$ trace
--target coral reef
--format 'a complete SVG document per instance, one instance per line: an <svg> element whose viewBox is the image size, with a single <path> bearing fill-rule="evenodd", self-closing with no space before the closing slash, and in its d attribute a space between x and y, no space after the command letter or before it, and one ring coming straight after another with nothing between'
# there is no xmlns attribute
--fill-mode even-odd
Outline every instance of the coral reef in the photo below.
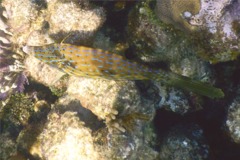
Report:
<svg viewBox="0 0 240 160"><path fill-rule="evenodd" d="M52 68L52 67L37 59L32 56L30 56L25 59L25 65L28 72L34 80L47 86L52 86L57 85L56 83L66 74L62 72L55 68Z"/></svg>
<svg viewBox="0 0 240 160"><path fill-rule="evenodd" d="M98 154L94 149L94 147L90 130L84 126L84 125L77 117L76 113L72 112L65 112L64 114L60 115L56 113L51 113L48 117L48 124L44 127L43 131L39 136L39 140L41 155L38 156L46 159L50 159L54 160L61 159L75 159L73 160L82 159L91 159L95 160L100 158Z"/></svg>
<svg viewBox="0 0 240 160"><path fill-rule="evenodd" d="M211 33L216 33L218 29L217 26L219 25L218 22L223 13L223 9L227 6L233 1L231 0L225 0L207 1L201 0L201 8L198 12L197 14L191 14L191 16L187 18L191 19L189 21L189 23L192 25L201 26L199 27L206 28ZM185 12L187 12L189 8L187 8L186 7ZM220 23L226 23L226 21L224 21Z"/></svg>
<svg viewBox="0 0 240 160"><path fill-rule="evenodd" d="M108 129L97 120L89 110L80 107L79 101L68 96L64 96L55 105L53 110L49 114L46 123L31 124L31 126L22 131L17 140L19 147L26 152L30 152L32 156L44 159L80 159L98 159L135 159L140 156L140 159L156 159L157 153L151 147L154 143L153 139L156 138L153 128L149 123L138 121L135 127L135 129L130 132L109 132Z"/></svg>
<svg viewBox="0 0 240 160"><path fill-rule="evenodd" d="M175 27L182 30L186 31L194 35L190 39L194 40L194 45L197 46L196 52L205 59L212 63L227 61L236 59L240 53L239 52L239 44L235 42L239 39L239 34L236 29L240 27L239 26L240 17L239 10L240 2L237 0L224 0L208 1L202 0L191 2L193 1L183 1L172 0L168 1L162 0L157 1L156 14L163 22L170 23ZM204 38L208 36L208 39Z"/></svg>
<svg viewBox="0 0 240 160"><path fill-rule="evenodd" d="M71 77L69 81L69 83L67 91L68 94L80 100L82 105L90 110L97 115L102 119L106 119L107 117L111 119L115 119L114 115L118 114L118 110L116 109L121 110L126 107L137 107L140 103L140 98L135 87L134 83L129 81L119 82L118 82L111 80L97 79L93 79L81 78Z"/></svg>
<svg viewBox="0 0 240 160"><path fill-rule="evenodd" d="M87 4L87 0L81 7L78 3L69 2L53 1L49 2L46 8L41 8L35 3L29 0L26 1L3 1L2 4L6 11L4 14L7 19L7 26L1 19L1 23L3 26L3 34L7 34L12 33L9 39L5 38L2 38L3 42L7 44L11 43L18 46L16 49L9 50L15 52L22 54L22 50L19 50L23 44L36 45L41 45L53 42L48 35L51 35L51 37L55 37L55 40L59 42L63 40L68 34L74 32L74 37L70 36L71 42L76 43L76 39L82 42L92 40L93 36L97 29L101 26L104 21L105 14L102 8L95 8ZM0 97L6 97L4 90L9 88L5 82L2 82L6 88L1 89L3 93ZM1 57L1 62L7 61L9 64L13 60ZM20 64L16 61L14 67L10 69L20 68ZM24 82L23 76L14 79ZM1 70L6 70L5 66L1 66ZM28 60L25 68L32 67L28 65ZM36 73L35 71L32 71L31 74ZM11 32L7 31L7 27ZM7 77L7 75L3 75L3 77ZM21 4L22 7L17 7ZM49 25L51 27L45 27ZM75 42L73 40L75 36ZM69 11L69 7L71 8ZM71 16L74 15L75 17Z"/></svg>
<svg viewBox="0 0 240 160"><path fill-rule="evenodd" d="M172 43L173 38L177 41L178 41L176 36L171 32L166 31L166 26L165 29L162 23L159 24L151 19L155 18L150 8L149 7L149 1L148 1L138 4L130 13L128 23L128 31L129 41L130 45L134 46L135 50L134 50L139 58L140 58L145 61L157 61L172 62L178 59L181 55L177 52L175 52L182 49L183 47L176 49L178 47ZM180 40L179 41L179 42L186 43L184 41Z"/></svg>
<svg viewBox="0 0 240 160"><path fill-rule="evenodd" d="M151 120L155 109L149 107L147 110L147 107L152 102L147 101L143 101L139 94L139 93L134 82L130 81L118 81L99 79L95 79L81 78L71 77L69 81L67 92L69 95L74 97L80 100L81 104L86 108L90 110L100 118L106 120L107 122L115 119L117 114L122 115L127 115L133 111L138 112L149 115Z"/></svg>
<svg viewBox="0 0 240 160"><path fill-rule="evenodd" d="M158 153L150 147L155 145L153 141L156 137L150 120L153 113L151 105L153 104L146 100L134 107L133 103L126 106L119 106L120 102L115 105L122 110L114 119L113 116L106 115L106 117L102 117L94 115L91 111L83 107L82 106L82 102L70 95L66 95L59 98L59 99L52 107L47 119L43 115L40 117L35 115L35 120L22 130L17 139L18 147L22 153L30 153L34 158L57 159L60 157L63 159L78 159L79 156L82 159L111 159L115 158L120 159L134 159L139 156L143 159L155 159ZM126 103L130 103L127 94L124 99ZM115 99L116 97L109 95L109 101L112 102L110 98ZM69 150L62 152L62 148L69 148ZM99 90L98 96L105 94ZM115 90L117 89L115 85L111 87ZM104 108L105 106L98 105L99 108ZM105 119L104 123L98 119ZM38 111L41 106L34 110ZM110 88L108 88L111 93L113 95ZM56 152L47 152L53 150ZM78 153L74 151L78 149ZM76 148L73 151L72 147ZM124 94L125 90L121 92ZM86 144L88 149L86 151ZM91 88L96 90L94 87ZM101 115L104 116L105 113Z"/></svg>
<svg viewBox="0 0 240 160"><path fill-rule="evenodd" d="M89 44L93 38L96 32L103 23L105 20L105 14L103 8L99 7L95 8L91 6L90 6L86 0L84 5L79 5L78 1L69 3L64 3L60 1L56 0L52 1L49 1L47 15L49 15L46 20L47 20L50 26L48 33L53 37L60 42L69 34L69 36L64 42L73 44L74 43L79 43L83 45Z"/></svg>
<svg viewBox="0 0 240 160"><path fill-rule="evenodd" d="M223 117L225 121L224 129L234 142L229 142L239 145L239 93L235 94L240 81L237 77L239 70L239 61L211 65L207 62L214 63L233 60L239 55L240 17L240 0L234 0L160 0L154 1L150 0L133 2L74 0L1 0L0 9L0 101L4 103L4 108L0 103L0 159L79 159L83 160L106 159L152 160L161 159L209 159L213 157L217 159L231 159L234 151L238 154L239 148L231 145L221 146L218 141L225 144L226 134L221 134ZM167 72L170 71L205 82L215 83L224 89L227 96L220 100L213 100L167 86L157 81L118 81L102 79L79 78L65 74L52 66L47 65L28 54L23 53L23 46L42 46L51 43L66 43L104 49L155 68L160 68ZM24 84L28 83L27 76L30 84L24 89ZM121 17L121 23L113 24L118 21ZM227 113L222 113L227 106ZM206 141L204 134L208 136Z"/></svg>
<svg viewBox="0 0 240 160"><path fill-rule="evenodd" d="M195 27L189 24L188 21L187 21L182 18L188 18L192 15L193 15L197 14L200 10L201 6L201 0L159 0L158 2L157 0L157 5L156 10L158 14L156 15L165 23L172 24L179 29L186 31L195 29Z"/></svg>
<svg viewBox="0 0 240 160"><path fill-rule="evenodd" d="M240 100L238 96L232 103L229 107L228 110L227 118L226 119L225 124L225 128L227 133L231 138L234 142L239 144L240 142L240 117L239 119L240 115Z"/></svg>
<svg viewBox="0 0 240 160"><path fill-rule="evenodd" d="M10 126L13 125L13 127L21 126L29 124L28 123L28 121L33 112L33 105L32 98L26 95L22 94L16 94L11 96L8 102L3 108L0 112L0 120L1 120Z"/></svg>
<svg viewBox="0 0 240 160"><path fill-rule="evenodd" d="M55 40L59 42L71 32L73 32L75 37L82 42L85 40L88 41L93 39L93 36L97 29L103 24L105 16L103 9L99 8L93 7L86 1L83 3L79 3L55 1L48 2L48 6L40 7L44 4L38 4L29 0L25 1L20 0L20 1L2 1L1 13L5 16L1 18L1 42L3 43L1 47L0 83L1 90L0 99L3 100L7 99L11 93L22 92L24 83L27 83L26 74L20 71L24 70L22 63L24 57L21 48L23 44L36 45L42 45L47 43L51 43L54 41L48 36L55 37ZM28 70L28 67L35 68L36 60L30 59L33 65L31 67L27 58L26 63L27 71L31 74L38 74L37 70ZM36 75L34 80L38 80L38 76L48 77L41 75ZM61 72L55 76L61 78ZM72 40L75 38L70 36L71 40L76 43L77 42ZM45 69L44 65L40 65L41 68ZM56 82L58 79L54 79L52 83ZM7 22L3 21L6 17ZM40 83L47 84L43 82Z"/></svg>
<svg viewBox="0 0 240 160"><path fill-rule="evenodd" d="M16 154L17 154L17 148L16 144L9 134L10 133L1 133L0 136L0 156L2 160L8 160L13 156Z"/></svg>
<svg viewBox="0 0 240 160"><path fill-rule="evenodd" d="M156 145L154 143L155 138L155 134L154 134L151 126L142 126L130 134L128 133L108 133L106 138L106 133L103 131L98 132L95 138L96 143L97 142L96 146L98 146L98 150L100 150L100 153L105 156L104 157L112 159L140 159L142 160L147 159L152 160L156 159L158 154L152 147L152 145Z"/></svg>
<svg viewBox="0 0 240 160"><path fill-rule="evenodd" d="M28 0L21 0L17 1L11 0L4 0L2 3L3 9L4 7L6 11L2 14L7 18L7 24L12 34L12 36L10 40L15 46L16 44L16 49L14 50L20 50L21 46L26 43L30 33L36 30L40 30L42 28L42 24L43 18L40 14L40 10L37 9L37 5L32 2L34 1ZM17 52L21 53L21 50ZM34 23L31 22L36 22Z"/></svg>
<svg viewBox="0 0 240 160"><path fill-rule="evenodd" d="M207 63L197 57L196 50L192 44L191 40L186 35L181 32L174 30L170 27L157 19L155 13L151 10L149 1L146 1L139 4L132 10L129 16L128 30L130 43L135 49L136 55L141 59L146 62L154 62L159 61L169 66L172 71L180 74L198 79L200 77L207 77L211 74L206 74L206 71L209 72L209 68ZM162 1L156 1L160 3Z"/></svg>
<svg viewBox="0 0 240 160"><path fill-rule="evenodd" d="M27 79L25 73L24 75L23 68L24 68L22 62L23 58L22 55L17 52L14 51L12 42L10 40L12 37L12 33L9 31L10 27L4 22L3 17L0 17L0 23L1 27L0 36L1 43L0 50L0 101L2 102L0 105L0 109L1 111L1 106L5 104L4 100L5 100L13 93L15 93L22 92L24 88L24 84L27 83ZM3 8L0 8L0 12L3 12Z"/></svg>
<svg viewBox="0 0 240 160"><path fill-rule="evenodd" d="M152 12L151 6L153 2L149 1L145 1L137 4L134 9L130 13L128 23L128 29L130 44L135 48L136 56L142 60L146 62L151 62L160 61L162 65L160 67L165 65L172 71L176 73L206 82L212 82L214 79L213 74L208 63L199 58L196 54L196 50L193 46L192 43L187 34L181 32L173 29L172 26L167 25L160 21L158 19L153 11ZM153 82L159 89L159 94L161 98L160 105L170 110L173 110L178 113L183 114L187 113L190 109L189 103L185 95L176 89L173 89L164 85L159 82ZM169 3L165 5L174 5L179 6L178 2L179 3L188 3L184 1L173 1L177 3L170 3L170 1L157 1L157 3ZM188 7L191 3L193 6L193 1L189 2L189 5L183 6L185 5L179 5L183 7L181 8ZM169 9L169 7L163 9ZM174 13L168 13L171 15ZM177 18L182 18L181 16ZM181 24L179 21L179 25ZM166 12L163 13L167 14Z"/></svg>
<svg viewBox="0 0 240 160"><path fill-rule="evenodd" d="M203 131L198 125L192 124L186 124L184 125L174 126L163 139L163 142L161 143L159 159L164 160L184 159L187 160L201 160L208 159L209 157L209 147L203 135Z"/></svg>
<svg viewBox="0 0 240 160"><path fill-rule="evenodd" d="M176 113L183 115L187 113L191 110L191 108L190 106L187 98L185 94L184 96L184 93L171 87L167 88L165 86L158 82L154 82L155 86L157 86L159 90L159 95L161 98L161 99L158 105L160 106L158 107L163 107Z"/></svg>

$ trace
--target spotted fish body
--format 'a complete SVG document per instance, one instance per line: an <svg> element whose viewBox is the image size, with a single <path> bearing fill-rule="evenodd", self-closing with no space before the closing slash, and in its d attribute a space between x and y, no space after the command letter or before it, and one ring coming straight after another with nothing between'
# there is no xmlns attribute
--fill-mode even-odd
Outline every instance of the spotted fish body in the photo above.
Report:
<svg viewBox="0 0 240 160"><path fill-rule="evenodd" d="M115 54L109 53L108 51L104 51L100 49L95 49L87 47L70 45L71 44L51 44L43 47L41 46L34 46L32 49L35 57L44 62L65 72L71 75L98 78L100 77L108 79L119 79L138 80L142 80L151 79L152 75L159 74L159 70L154 70L147 67L143 65L128 60L122 56ZM164 74L161 75L164 76Z"/></svg>
<svg viewBox="0 0 240 160"><path fill-rule="evenodd" d="M211 86L198 81L193 80L187 77L186 77L162 70L156 69L152 69L144 65L129 60L122 56L105 51L100 49L96 49L82 46L77 46L69 44L58 44L54 43L49 45L41 46L26 46L22 49L27 53L32 54L38 59L71 75L95 78L102 78L120 80L160 80L170 85L176 86L187 90L195 92L199 94L207 96L211 98L216 98L223 97L223 92L219 89L215 88Z"/></svg>

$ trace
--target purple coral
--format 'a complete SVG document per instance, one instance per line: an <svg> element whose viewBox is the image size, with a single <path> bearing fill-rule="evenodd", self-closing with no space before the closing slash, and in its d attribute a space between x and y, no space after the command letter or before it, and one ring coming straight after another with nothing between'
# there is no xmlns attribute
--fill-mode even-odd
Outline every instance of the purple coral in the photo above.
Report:
<svg viewBox="0 0 240 160"><path fill-rule="evenodd" d="M201 0L201 8L198 14L194 15L190 18L190 24L193 25L201 26L209 30L209 32L214 33L216 33L218 29L217 26L218 28L219 19L222 17L224 8L230 4L232 0L218 0L214 1L210 0L211 1Z"/></svg>
<svg viewBox="0 0 240 160"><path fill-rule="evenodd" d="M233 40L237 40L238 39L240 35L238 30L240 30L237 28L240 28L240 0L236 0L226 9L225 14L222 18L222 22L225 22L223 26L223 30L225 34L226 38Z"/></svg>
<svg viewBox="0 0 240 160"><path fill-rule="evenodd" d="M12 93L23 92L25 83L28 83L27 79L23 71L23 66L22 66L18 55L12 51L11 43L8 38L12 34L6 30L9 28L7 26L1 18L0 19L0 101L2 101L8 98Z"/></svg>

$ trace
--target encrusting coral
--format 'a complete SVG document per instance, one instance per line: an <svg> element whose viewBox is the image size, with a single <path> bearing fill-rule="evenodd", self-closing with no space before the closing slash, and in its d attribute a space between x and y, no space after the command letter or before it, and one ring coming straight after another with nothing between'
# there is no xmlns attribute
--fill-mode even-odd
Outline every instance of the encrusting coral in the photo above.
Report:
<svg viewBox="0 0 240 160"><path fill-rule="evenodd" d="M1 133L0 136L0 156L2 160L9 160L12 156L17 154L17 146L15 141L14 143L14 141L11 137L9 133Z"/></svg>
<svg viewBox="0 0 240 160"><path fill-rule="evenodd" d="M194 124L179 124L181 125L173 126L169 131L163 138L162 144L160 149L160 153L158 159L165 160L185 159L186 160L205 160L209 159L210 155L209 154L209 146L205 138L203 133L203 129L198 125Z"/></svg>
<svg viewBox="0 0 240 160"><path fill-rule="evenodd" d="M193 43L192 45L196 46L195 52L205 59L212 63L234 60L240 55L239 49L240 47L238 42L239 36L238 30L239 26L240 16L240 2L237 0L217 0L213 1L199 0L194 1L180 0L159 0L156 7L155 12L159 19L165 23L170 24L174 27L183 31L191 36L189 37Z"/></svg>
<svg viewBox="0 0 240 160"><path fill-rule="evenodd" d="M96 160L100 158L98 153L95 151L93 142L91 132L87 127L84 127L84 123L80 121L78 117L76 112L72 112L68 111L63 114L53 113L48 114L48 122L44 128L42 133L37 137L37 142L40 143L33 146L38 152L38 156L44 159L50 159L54 160L63 159L72 159L76 160L81 159L88 160Z"/></svg>
<svg viewBox="0 0 240 160"><path fill-rule="evenodd" d="M184 17L188 18L192 15L194 15L198 13L200 9L201 5L201 4L200 0L158 0L156 9L158 14L156 15L164 22L170 24L172 24L179 29L181 29L185 31L189 30L193 30L197 28L193 26L188 23L188 21L184 20Z"/></svg>
<svg viewBox="0 0 240 160"><path fill-rule="evenodd" d="M74 44L72 43L78 44L76 43L85 44L89 44L92 40L95 34L98 29L102 25L105 20L105 13L102 7L93 7L90 5L88 1L81 1L83 2L75 1L77 2L72 1L71 3L67 2L64 3L60 1L56 0L53 0L48 2L46 21L48 22L50 27L48 31L48 34L59 42L65 38L68 34L69 37L65 39L64 43L69 43ZM83 3L85 4L80 4Z"/></svg>
<svg viewBox="0 0 240 160"><path fill-rule="evenodd" d="M226 120L224 126L225 129L227 133L231 138L234 142L239 144L240 142L240 103L239 96L237 96L237 97L230 105L227 111L228 112L227 115Z"/></svg>
<svg viewBox="0 0 240 160"><path fill-rule="evenodd" d="M25 95L22 93L20 94L16 94L11 96L8 103L4 107L1 111L0 109L0 119L4 122L9 124L9 126L11 125L15 127L23 126L28 124L28 121L33 112L33 106L32 97Z"/></svg>

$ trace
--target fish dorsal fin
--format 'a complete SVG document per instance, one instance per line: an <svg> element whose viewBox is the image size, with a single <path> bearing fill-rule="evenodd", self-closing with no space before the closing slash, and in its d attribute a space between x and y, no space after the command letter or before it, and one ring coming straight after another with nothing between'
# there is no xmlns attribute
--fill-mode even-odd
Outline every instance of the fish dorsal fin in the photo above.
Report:
<svg viewBox="0 0 240 160"><path fill-rule="evenodd" d="M68 37L72 34L70 33L64 38L63 39L60 43L61 45L65 43L63 42L68 38L70 38Z"/></svg>

